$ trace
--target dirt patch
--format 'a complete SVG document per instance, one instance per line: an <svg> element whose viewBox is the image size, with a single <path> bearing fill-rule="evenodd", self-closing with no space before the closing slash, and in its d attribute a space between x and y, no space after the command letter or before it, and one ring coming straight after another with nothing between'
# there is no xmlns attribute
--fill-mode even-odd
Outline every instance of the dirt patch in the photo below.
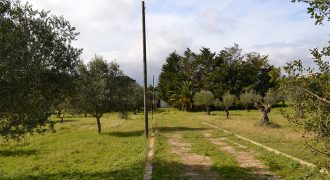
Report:
<svg viewBox="0 0 330 180"><path fill-rule="evenodd" d="M268 172L268 167L258 160L254 158L254 157L250 152L237 150L225 142L227 141L231 142L231 141L224 137L218 138L220 137L213 137L212 134L206 133L202 135L206 138L212 143L216 145L223 151L228 153L232 155L242 168L246 168L251 169L253 175L254 175L260 179L281 179L280 177L273 173L269 171ZM234 143L239 146L237 147L242 147L246 148L246 147L237 143Z"/></svg>
<svg viewBox="0 0 330 180"><path fill-rule="evenodd" d="M168 139L169 143L171 146L171 152L177 155L181 158L181 162L187 167L186 169L186 173L184 174L185 178L192 179L215 179L219 176L215 173L210 171L210 166L211 168L212 163L211 159L209 157L191 152L191 143L184 142L181 134L177 132L178 133L173 133Z"/></svg>

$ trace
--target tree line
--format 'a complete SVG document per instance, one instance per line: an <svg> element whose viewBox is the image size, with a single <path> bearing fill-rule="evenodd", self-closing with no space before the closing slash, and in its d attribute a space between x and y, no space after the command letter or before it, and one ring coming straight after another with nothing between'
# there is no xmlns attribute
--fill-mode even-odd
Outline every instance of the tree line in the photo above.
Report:
<svg viewBox="0 0 330 180"><path fill-rule="evenodd" d="M20 140L27 133L42 133L49 129L54 130L54 122L50 120L50 116L55 115L63 121L65 112L70 112L90 114L95 117L99 134L101 130L100 119L105 112L116 111L124 112L130 109L136 109L142 106L143 102L142 88L131 78L124 74L117 63L113 62L108 63L103 57L97 55L86 65L79 59L83 49L76 48L71 45L80 33L63 18L52 15L47 11L34 10L30 3L22 4L18 1L4 0L0 2L0 127L0 135L6 139Z"/></svg>
<svg viewBox="0 0 330 180"><path fill-rule="evenodd" d="M199 52L195 53L188 49L181 55L174 52L168 55L159 78L158 89L160 98L166 102L172 107L179 108L183 110L192 111L195 106L204 106L208 114L211 106L223 106L229 117L229 108L234 103L234 99L241 96L242 102L245 107L251 106L252 104L256 104L260 110L264 108L263 112L269 112L269 106L259 99L269 99L271 92L277 90L279 86L279 82L281 78L281 72L280 68L270 64L267 56L260 54L256 52L244 53L237 43L234 46L225 48L217 53L212 51L208 48L201 48ZM269 123L266 116L262 122L262 124ZM246 100L243 102L244 96ZM261 101L254 101L258 99Z"/></svg>

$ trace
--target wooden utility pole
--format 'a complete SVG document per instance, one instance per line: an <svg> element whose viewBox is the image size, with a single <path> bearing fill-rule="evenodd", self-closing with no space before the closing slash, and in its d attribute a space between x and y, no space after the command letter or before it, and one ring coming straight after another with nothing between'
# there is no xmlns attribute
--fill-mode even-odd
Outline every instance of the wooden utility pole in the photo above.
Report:
<svg viewBox="0 0 330 180"><path fill-rule="evenodd" d="M153 76L153 91L152 104L152 118L153 120L153 116L155 107L155 94L154 81L154 74Z"/></svg>
<svg viewBox="0 0 330 180"><path fill-rule="evenodd" d="M143 40L143 58L144 76L144 108L145 126L145 137L148 138L148 103L147 99L148 97L147 80L147 67L146 58L147 60L146 53L146 37L145 20L145 3L146 2L142 1L142 22Z"/></svg>

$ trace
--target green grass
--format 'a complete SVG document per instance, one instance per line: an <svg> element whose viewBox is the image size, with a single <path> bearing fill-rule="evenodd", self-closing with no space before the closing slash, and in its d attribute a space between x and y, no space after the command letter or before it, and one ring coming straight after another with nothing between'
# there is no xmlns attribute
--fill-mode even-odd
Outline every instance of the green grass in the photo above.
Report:
<svg viewBox="0 0 330 180"><path fill-rule="evenodd" d="M208 132L216 136L226 136L231 141L245 145L254 152L254 156L270 168L270 170L286 179L326 179L330 177L321 177L317 172L318 170L304 166L292 160L265 150L261 148L217 130L216 130L200 123L203 121L213 124L256 141L307 161L317 164L322 161L324 161L323 157L315 156L310 150L305 148L304 141L301 136L301 132L295 130L291 124L285 119L281 115L278 110L273 110L270 115L271 120L280 126L279 128L273 128L261 127L257 125L260 115L258 111L232 111L230 119L226 119L223 112L214 112L209 116L202 112L194 113L190 113L173 110L166 110L156 115L157 128L158 130L156 137L156 152L154 162L154 179L168 179L168 177L172 177L176 179L180 178L184 172L185 165L180 162L180 158L170 153L167 141L167 135L176 131L181 132L185 141L193 144L192 152L205 155L211 158L212 162L211 170L218 173L220 179L250 179L257 178L252 176L249 169L240 168L235 160L231 155L221 151L216 146L202 138L202 132ZM236 149L240 149L235 144L231 144Z"/></svg>
<svg viewBox="0 0 330 180"><path fill-rule="evenodd" d="M7 143L2 141L0 144L0 179L99 179L142 179L144 170L146 153L146 142L143 135L143 118L141 115L135 116L132 115L130 120L119 120L117 114L105 114L101 119L103 134L98 134L97 132L95 119L91 117L86 118L82 117L74 117L66 118L63 124L56 123L56 133L47 133L40 135L29 136L18 145L14 142Z"/></svg>
<svg viewBox="0 0 330 180"><path fill-rule="evenodd" d="M175 180L176 179L180 179L181 176L184 172L184 165L180 163L180 159L177 155L170 153L170 149L168 144L167 139L163 134L158 131L156 131L155 138L156 136L155 148L153 162L153 179L171 179Z"/></svg>
<svg viewBox="0 0 330 180"><path fill-rule="evenodd" d="M306 148L304 139L302 137L303 132L296 129L296 127L289 123L287 119L283 117L283 116L278 109L273 109L269 115L271 121L280 126L277 128L272 128L259 126L258 123L261 116L260 112L256 110L253 110L249 112L245 111L231 111L230 119L226 119L224 112L213 112L213 116L207 117L203 116L198 118L206 122L211 124L225 129L236 134L238 134L268 146L288 154L312 163L317 164L317 165L326 160L324 157L319 156L315 156L310 150L311 149Z"/></svg>
<svg viewBox="0 0 330 180"><path fill-rule="evenodd" d="M220 179L253 179L251 175L249 172L250 170L239 167L239 165L233 156L225 152L220 151L218 147L217 146L202 138L202 134L198 133L186 132L184 134L185 139L186 139L193 144L193 152L202 154L203 155L210 157L213 163L214 164L210 167L212 171L218 173Z"/></svg>
<svg viewBox="0 0 330 180"><path fill-rule="evenodd" d="M146 142L143 135L144 122L142 115L130 115L130 120L120 120L118 114L104 114L101 119L102 127L102 134L98 134L95 119L91 117L87 118L76 116L66 118L64 124L56 123L56 133L46 133L42 135L27 136L21 143L0 141L0 179L143 179L146 157ZM326 159L314 155L310 150L305 148L301 133L293 129L292 125L288 123L276 109L271 112L270 119L281 127L271 128L261 127L257 125L260 115L258 111L231 111L230 119L226 119L224 112L212 112L213 115L209 116L202 112L190 113L168 109L156 112L154 121L149 122L156 127L155 138L155 149L153 163L153 179L183 179L183 175L189 166L183 163L181 157L171 152L171 147L168 141L168 137L175 132L181 132L184 142L192 144L191 152L209 157L213 161L210 170L217 173L220 179L256 179L256 176L251 175L251 169L241 168L232 155L222 151L215 145L203 138L203 133L209 133L217 137L225 136L231 141L242 144L254 152L254 156L268 166L270 170L286 179L325 179L330 178L321 176L317 173L317 169L313 169L300 165L294 161L267 151L259 147L215 129L200 123L203 121L207 122L256 141L288 154L316 164ZM237 151L241 148L228 141Z"/></svg>
<svg viewBox="0 0 330 180"><path fill-rule="evenodd" d="M210 157L213 163L210 168L210 170L217 173L220 179L253 179L249 169L241 168L233 157L227 153L219 150L217 146L201 138L203 132L211 132L215 130L201 124L196 115L201 115L201 113L190 113L175 111L166 111L156 115L157 121L156 141L155 150L153 179L183 179L184 169L188 168L186 164L181 163L180 157L170 152L170 147L167 141L167 135L176 131L182 133L184 141L192 144L192 152Z"/></svg>

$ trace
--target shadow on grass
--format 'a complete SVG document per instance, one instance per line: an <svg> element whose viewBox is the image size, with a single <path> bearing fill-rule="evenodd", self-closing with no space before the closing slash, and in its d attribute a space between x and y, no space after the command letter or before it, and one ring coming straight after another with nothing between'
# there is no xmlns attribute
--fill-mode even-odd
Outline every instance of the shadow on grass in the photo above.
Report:
<svg viewBox="0 0 330 180"><path fill-rule="evenodd" d="M237 179L252 180L256 179L261 180L273 179L275 176L268 174L262 174L252 173L257 171L259 171L255 169L242 168L238 166L229 166L227 165L219 167L217 166L212 166L211 168L204 166L188 165L180 163L174 162L155 160L153 164L153 179L197 179L195 178L202 179ZM201 176L191 176L191 174L195 174L197 173ZM212 174L206 170L209 169L212 173ZM217 177L214 177L214 173L216 173Z"/></svg>
<svg viewBox="0 0 330 180"><path fill-rule="evenodd" d="M145 133L144 132L143 130L140 130L136 131L118 131L107 133L102 133L102 135L105 135L117 137L136 137L141 136ZM196 128L178 127L157 127L157 130L160 130L161 132L165 132L182 131L199 131L208 130L205 128Z"/></svg>
<svg viewBox="0 0 330 180"><path fill-rule="evenodd" d="M35 150L0 150L0 156L6 157L15 156L26 156L33 155L37 154L37 151Z"/></svg>
<svg viewBox="0 0 330 180"><path fill-rule="evenodd" d="M56 124L58 124L66 123L71 122L77 122L80 120L72 119L64 119L62 122L62 123L61 122L61 121L57 119L52 121Z"/></svg>
<svg viewBox="0 0 330 180"><path fill-rule="evenodd" d="M102 135L105 135L117 137L135 137L142 136L144 132L143 130L140 130L136 131L128 131L114 132L106 133L102 133Z"/></svg>
<svg viewBox="0 0 330 180"><path fill-rule="evenodd" d="M96 168L94 170L92 166L89 171L81 171L77 169L68 168L61 172L51 172L49 173L45 172L40 166L38 169L23 175L16 175L13 177L7 177L6 174L0 174L0 179L35 179L57 179L98 179L138 179L143 179L144 163L145 162L137 162L135 163L130 165L130 166L122 168L118 168L114 170L101 171Z"/></svg>
<svg viewBox="0 0 330 180"><path fill-rule="evenodd" d="M181 127L157 127L157 131L158 130L162 132L167 132L182 131L199 131L208 130L208 128L197 128Z"/></svg>
<svg viewBox="0 0 330 180"><path fill-rule="evenodd" d="M261 124L260 121L253 124L256 126L262 127L276 129L281 128L283 127L279 124L274 122L270 122L267 124Z"/></svg>
<svg viewBox="0 0 330 180"><path fill-rule="evenodd" d="M226 117L226 113L223 111L224 112L219 111L221 112L217 112L214 114L211 113L211 116L217 116ZM244 116L242 114L233 112L232 111L228 111L230 112L229 115L229 120L230 118L230 117L239 116Z"/></svg>

